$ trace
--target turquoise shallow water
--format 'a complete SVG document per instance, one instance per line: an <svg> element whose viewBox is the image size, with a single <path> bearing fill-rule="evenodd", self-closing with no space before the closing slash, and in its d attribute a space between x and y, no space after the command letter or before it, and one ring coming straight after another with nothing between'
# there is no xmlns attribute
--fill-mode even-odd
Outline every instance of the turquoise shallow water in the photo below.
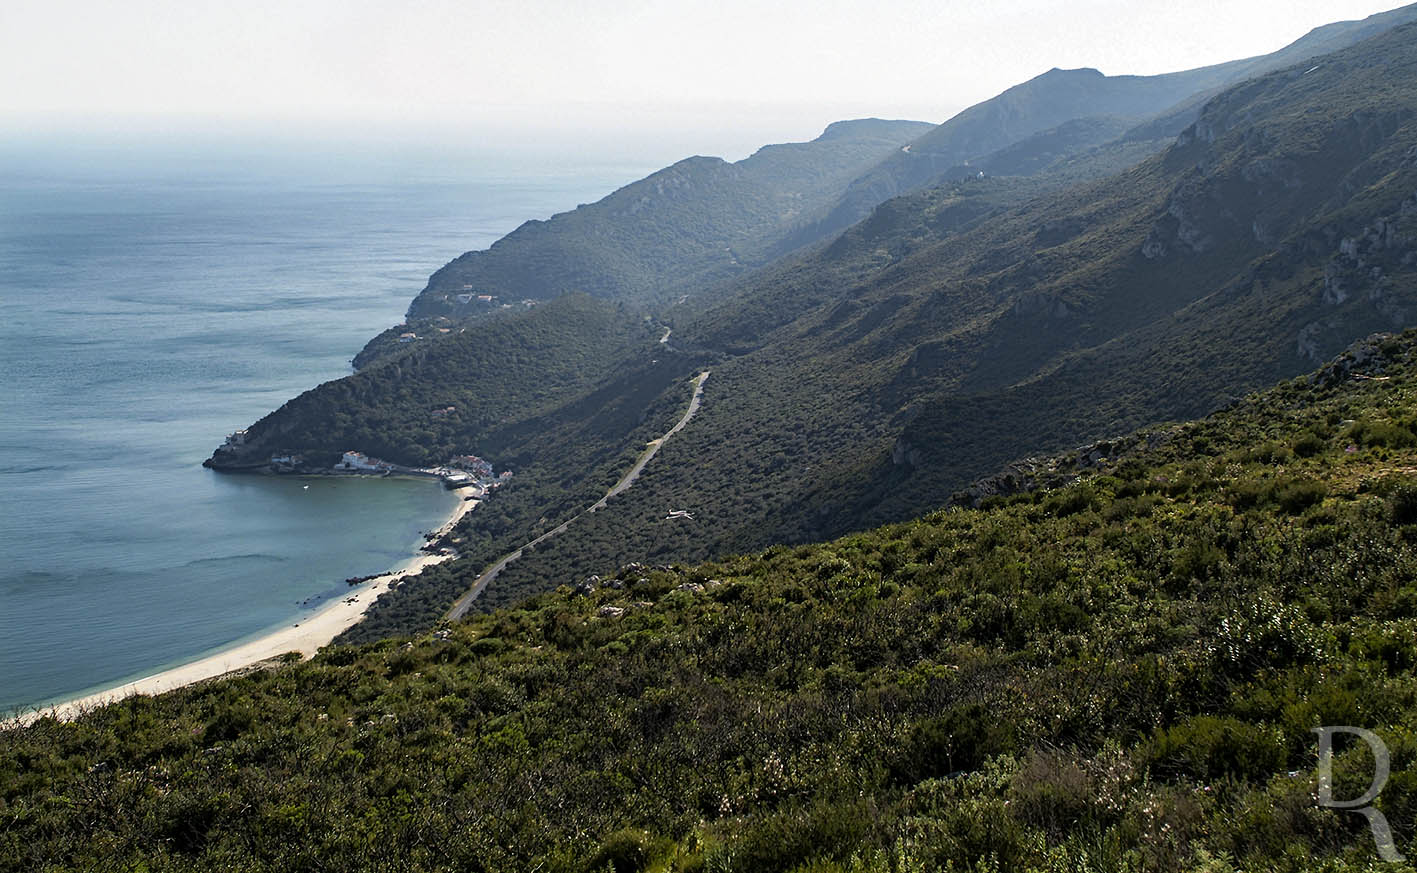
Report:
<svg viewBox="0 0 1417 873"><path fill-rule="evenodd" d="M432 483L388 480L289 480L214 474L199 465L228 431L244 426L300 391L348 372L348 361L368 337L397 321L430 272L461 251L485 246L526 218L542 217L598 197L643 171L611 165L551 171L473 165L439 168L410 177L376 165L313 181L283 171L279 161L214 173L173 169L70 166L50 155L37 162L9 152L0 157L0 646L0 711L59 700L154 672L292 621L344 589L343 578L383 571L412 555L423 531L438 526L457 499Z"/></svg>

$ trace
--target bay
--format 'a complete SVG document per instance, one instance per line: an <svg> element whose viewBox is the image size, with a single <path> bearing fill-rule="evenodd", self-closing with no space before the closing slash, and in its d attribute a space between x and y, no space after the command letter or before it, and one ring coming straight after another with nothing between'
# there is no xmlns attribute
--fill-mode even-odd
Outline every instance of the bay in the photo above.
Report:
<svg viewBox="0 0 1417 873"><path fill-rule="evenodd" d="M462 251L484 247L526 219L546 216L597 198L646 171L614 160L527 164L492 159L407 161L406 155L325 167L314 152L233 164L154 150L136 162L0 151L0 653L0 712L72 698L225 648L290 622L342 591L344 578L384 571L412 555L422 536L445 520L458 498L427 482L384 480L301 480L215 474L199 465L222 438L317 383L349 373L349 360L369 337L396 321L432 271Z"/></svg>

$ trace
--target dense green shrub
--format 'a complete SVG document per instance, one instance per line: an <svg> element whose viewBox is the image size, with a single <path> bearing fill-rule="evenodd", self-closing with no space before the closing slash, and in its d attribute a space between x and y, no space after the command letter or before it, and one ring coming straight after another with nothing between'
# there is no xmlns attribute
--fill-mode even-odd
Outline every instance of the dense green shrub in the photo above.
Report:
<svg viewBox="0 0 1417 873"><path fill-rule="evenodd" d="M1229 779L1261 781L1284 766L1286 749L1283 737L1274 729L1246 723L1233 718L1201 715L1155 733L1145 758L1147 764L1162 773L1187 776L1206 780Z"/></svg>
<svg viewBox="0 0 1417 873"><path fill-rule="evenodd" d="M1374 447L1403 448L1417 444L1417 435L1407 428L1393 421L1364 419L1356 422L1347 430L1347 437L1361 446Z"/></svg>
<svg viewBox="0 0 1417 873"><path fill-rule="evenodd" d="M988 708L982 704L972 703L953 707L941 716L924 720L912 726L895 765L898 777L907 784L977 769L990 757L1015 750L1014 728L991 717Z"/></svg>
<svg viewBox="0 0 1417 873"><path fill-rule="evenodd" d="M1309 431L1301 435L1293 444L1293 450L1296 455L1302 458L1312 457L1324 450L1327 444L1325 440L1313 432Z"/></svg>
<svg viewBox="0 0 1417 873"><path fill-rule="evenodd" d="M649 863L652 840L647 832L631 829L626 829L611 834L605 838L586 864L587 873L641 873Z"/></svg>
<svg viewBox="0 0 1417 873"><path fill-rule="evenodd" d="M1417 484L1403 482L1393 488L1388 498L1388 515L1394 524L1409 525L1417 523Z"/></svg>
<svg viewBox="0 0 1417 873"><path fill-rule="evenodd" d="M1292 482L1279 486L1276 491L1276 499L1281 509L1291 514L1297 514L1321 502L1327 494L1327 488L1322 482L1311 480Z"/></svg>

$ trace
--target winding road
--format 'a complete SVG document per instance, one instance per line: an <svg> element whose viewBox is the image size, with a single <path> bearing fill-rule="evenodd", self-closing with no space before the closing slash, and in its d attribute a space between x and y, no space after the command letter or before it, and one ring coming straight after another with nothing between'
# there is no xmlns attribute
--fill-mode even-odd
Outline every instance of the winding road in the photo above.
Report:
<svg viewBox="0 0 1417 873"><path fill-rule="evenodd" d="M593 513L606 507L610 499L629 489L665 442L684 428L700 408L704 385L711 372L706 370L697 375L693 394L686 412L672 428L657 439L650 441L633 466L606 493L601 499L587 509L501 558L480 575L469 590L459 597L446 615L447 620L459 620L465 616L476 599L507 565L520 558L525 551L567 530L570 525L585 514Z"/></svg>

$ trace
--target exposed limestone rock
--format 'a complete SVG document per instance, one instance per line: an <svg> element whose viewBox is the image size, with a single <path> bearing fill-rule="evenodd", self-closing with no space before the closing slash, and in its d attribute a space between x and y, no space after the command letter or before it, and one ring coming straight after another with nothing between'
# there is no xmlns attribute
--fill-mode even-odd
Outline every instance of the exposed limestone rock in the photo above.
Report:
<svg viewBox="0 0 1417 873"><path fill-rule="evenodd" d="M1165 257L1172 252L1200 254L1215 248L1216 241L1212 233L1206 229L1202 217L1209 195L1204 189L1201 178L1190 178L1177 187L1168 200L1165 212L1156 222L1142 246L1142 254L1149 259Z"/></svg>
<svg viewBox="0 0 1417 873"><path fill-rule="evenodd" d="M1066 486L1076 481L1084 473L1109 469L1117 462L1133 452L1161 445L1171 438L1171 430L1164 429L1088 444L1058 455L1027 458L1012 464L999 473L976 482L951 497L947 506L977 507L986 499Z"/></svg>
<svg viewBox="0 0 1417 873"><path fill-rule="evenodd" d="M1332 384L1357 374L1368 376L1380 375L1392 361L1391 353L1401 347L1392 343L1393 335L1385 333L1372 335L1355 343L1328 364L1309 376L1311 382L1319 384Z"/></svg>
<svg viewBox="0 0 1417 873"><path fill-rule="evenodd" d="M1043 315L1055 319L1063 319L1070 315L1072 311L1066 302L1053 296L1036 291L1027 291L1017 297L1012 308L1013 315L1020 316Z"/></svg>
<svg viewBox="0 0 1417 873"><path fill-rule="evenodd" d="M1389 274L1392 269L1411 266L1417 262L1417 248L1412 237L1403 232L1403 226L1417 211L1417 194L1400 204L1397 214L1378 218L1355 234L1339 239L1336 253L1324 264L1324 283L1319 297L1324 305L1335 306L1360 298L1373 305L1397 327L1405 322L1406 310L1391 299L1390 291L1393 281Z"/></svg>
<svg viewBox="0 0 1417 873"><path fill-rule="evenodd" d="M907 465L911 467L920 467L923 457L922 452L902 437L897 439L892 450L892 460L894 465L898 466Z"/></svg>
<svg viewBox="0 0 1417 873"><path fill-rule="evenodd" d="M1282 158L1261 158L1247 164L1241 172L1242 178L1259 188L1277 188L1289 190L1295 190L1303 186L1302 180L1297 163L1293 160Z"/></svg>
<svg viewBox="0 0 1417 873"><path fill-rule="evenodd" d="M1320 344L1323 335L1333 329L1331 325L1326 325L1320 322L1312 322L1301 329L1296 340L1296 353L1300 356L1316 362L1323 360Z"/></svg>
<svg viewBox="0 0 1417 873"><path fill-rule="evenodd" d="M1152 260L1165 257L1169 252L1165 244L1154 231L1143 244L1141 251L1142 255L1148 259Z"/></svg>

